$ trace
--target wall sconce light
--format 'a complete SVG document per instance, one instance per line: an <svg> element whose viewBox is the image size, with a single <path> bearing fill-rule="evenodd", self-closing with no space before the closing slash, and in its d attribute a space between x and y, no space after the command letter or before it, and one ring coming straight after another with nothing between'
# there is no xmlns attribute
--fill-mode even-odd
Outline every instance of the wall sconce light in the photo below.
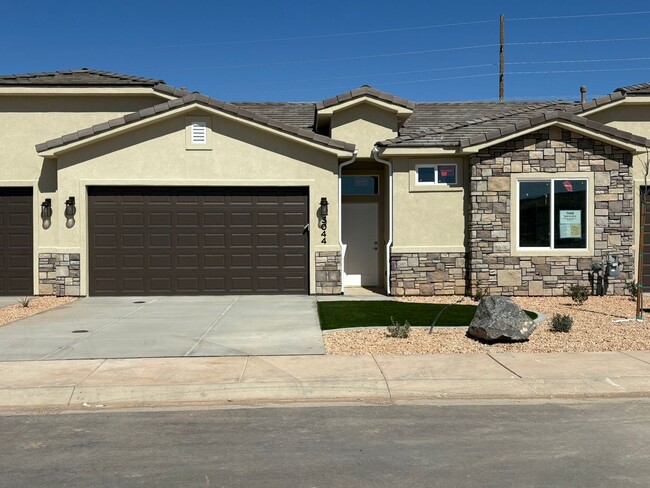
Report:
<svg viewBox="0 0 650 488"><path fill-rule="evenodd" d="M328 206L329 204L326 197L322 197L320 201L320 214L323 219L325 219L328 215Z"/></svg>
<svg viewBox="0 0 650 488"><path fill-rule="evenodd" d="M51 225L52 207L51 198L46 198L41 205L41 210L42 226L45 230L49 229Z"/></svg>
<svg viewBox="0 0 650 488"><path fill-rule="evenodd" d="M327 244L327 227L328 205L329 205L326 197L322 197L320 201L319 213L320 215L320 222L319 226L321 230L321 244Z"/></svg>
<svg viewBox="0 0 650 488"><path fill-rule="evenodd" d="M66 200L65 205L66 205L64 214L66 218L66 227L69 229L73 227L75 223L75 219L74 217L76 213L75 197L71 196Z"/></svg>

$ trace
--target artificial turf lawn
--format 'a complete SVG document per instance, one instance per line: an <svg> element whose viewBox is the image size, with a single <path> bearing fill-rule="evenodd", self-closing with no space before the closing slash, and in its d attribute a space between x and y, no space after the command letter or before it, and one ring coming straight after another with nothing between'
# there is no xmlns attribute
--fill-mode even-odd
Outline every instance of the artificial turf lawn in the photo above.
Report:
<svg viewBox="0 0 650 488"><path fill-rule="evenodd" d="M413 326L430 326L436 316L447 304L411 303L385 300L387 301L342 301L318 302L318 313L322 330L352 327L360 327L387 326L391 324L391 318L400 323L407 321ZM435 322L437 327L453 326L468 327L476 311L476 305L450 305ZM537 316L534 312L525 312L534 320Z"/></svg>

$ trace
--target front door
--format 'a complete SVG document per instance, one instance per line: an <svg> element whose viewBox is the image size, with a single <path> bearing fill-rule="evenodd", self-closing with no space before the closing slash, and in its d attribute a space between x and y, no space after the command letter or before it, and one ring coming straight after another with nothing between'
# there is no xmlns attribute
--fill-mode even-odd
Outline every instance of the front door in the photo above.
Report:
<svg viewBox="0 0 650 488"><path fill-rule="evenodd" d="M344 286L355 286L374 287L378 286L378 214L378 203L345 203L342 207L342 240L345 247L344 269L345 275Z"/></svg>

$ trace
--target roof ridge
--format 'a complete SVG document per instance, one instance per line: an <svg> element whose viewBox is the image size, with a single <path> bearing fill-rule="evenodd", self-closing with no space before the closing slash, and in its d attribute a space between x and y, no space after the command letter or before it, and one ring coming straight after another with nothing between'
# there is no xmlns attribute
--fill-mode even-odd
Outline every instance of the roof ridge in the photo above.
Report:
<svg viewBox="0 0 650 488"><path fill-rule="evenodd" d="M25 73L0 75L0 80L11 80L32 79L50 77L54 77L57 75L63 75L86 74L104 77L124 81L131 81L150 84L166 83L163 80L143 77L121 73L94 69L92 68L81 68L79 69L61 70L46 72Z"/></svg>

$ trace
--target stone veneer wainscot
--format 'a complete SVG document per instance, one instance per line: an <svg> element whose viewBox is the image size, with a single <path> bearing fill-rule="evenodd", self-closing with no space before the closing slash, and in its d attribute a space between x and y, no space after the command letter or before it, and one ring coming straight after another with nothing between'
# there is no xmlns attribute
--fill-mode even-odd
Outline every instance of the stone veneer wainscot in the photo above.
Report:
<svg viewBox="0 0 650 488"><path fill-rule="evenodd" d="M465 261L465 253L391 253L391 294L399 296L415 296L465 294L467 285Z"/></svg>

